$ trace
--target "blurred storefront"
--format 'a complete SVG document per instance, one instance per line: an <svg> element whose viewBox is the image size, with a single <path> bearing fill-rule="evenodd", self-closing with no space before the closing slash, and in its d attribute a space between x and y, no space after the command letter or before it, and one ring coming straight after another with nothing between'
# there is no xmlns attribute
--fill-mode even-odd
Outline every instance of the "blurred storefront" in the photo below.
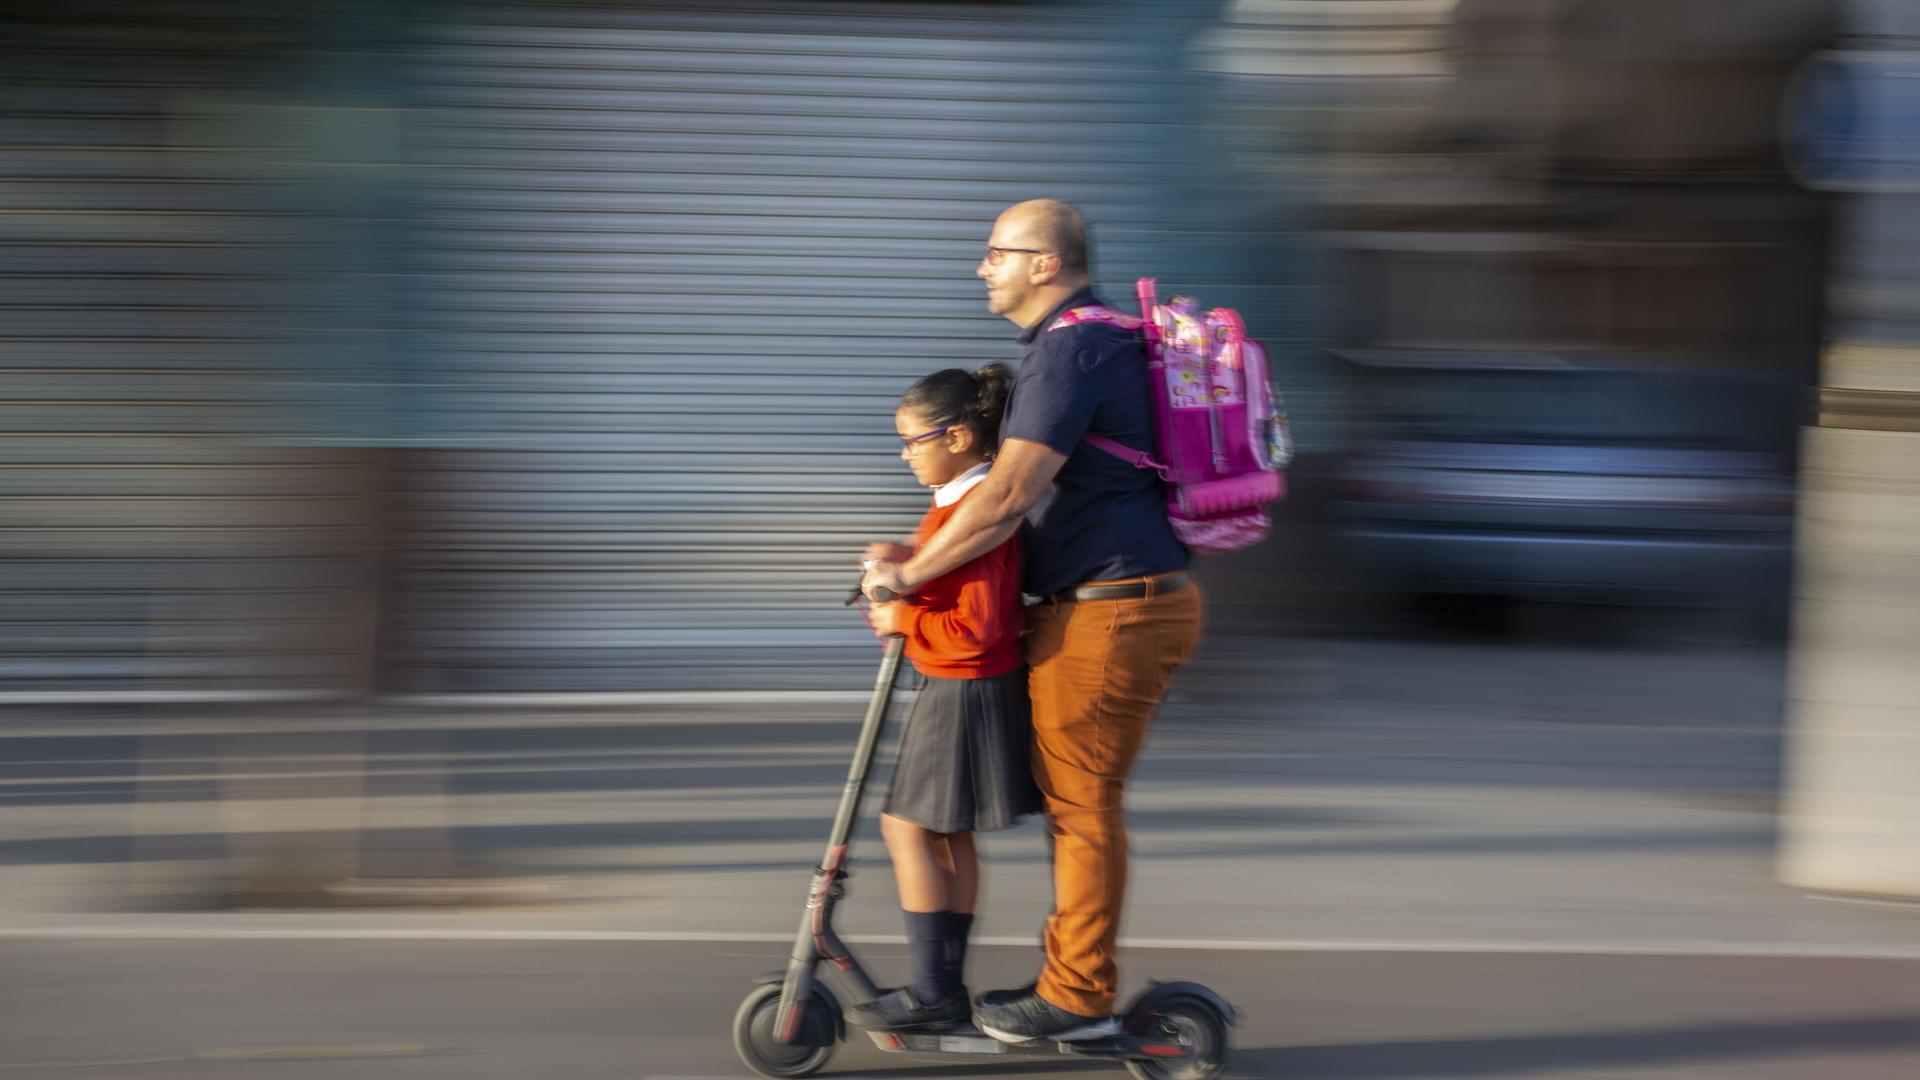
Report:
<svg viewBox="0 0 1920 1080"><path fill-rule="evenodd" d="M7 507L0 542L0 701L51 702L301 696L356 684L369 649L363 578L368 538L364 475L350 451L277 441L282 403L295 395L293 357L329 317L325 268L305 245L314 211L290 197L289 170L328 169L326 154L299 163L258 135L313 130L309 113L292 129L266 122L273 102L289 102L286 78L315 47L314 25L255 5L213 1L195 5L96 5L84 14L55 5L10 4L0 51L0 273L6 278L0 334L0 485Z"/></svg>
<svg viewBox="0 0 1920 1080"><path fill-rule="evenodd" d="M1462 0L1448 6L1449 75L1387 128L1378 109L1354 108L1350 133L1338 117L1318 166L1330 174L1322 205L1335 292L1327 338L1347 364L1341 400L1348 418L1334 512L1355 579L1384 594L1706 607L1746 612L1746 626L1777 636L1786 610L1797 422L1817 373L1823 318L1827 200L1793 182L1777 139L1779 101L1799 63L1833 37L1835 12L1830 0L1770 0L1745 6L1735 21L1715 2L1622 3L1599 0Z"/></svg>
<svg viewBox="0 0 1920 1080"><path fill-rule="evenodd" d="M1208 145L1214 78L1188 70L1186 44L1213 24L1218 5L1043 3L317 3L295 15L236 0L74 14L47 5L13 40L6 84L17 143L6 174L15 296L6 374L20 389L5 460L28 502L6 532L11 648L0 693L173 695L755 689L861 686L869 657L864 628L838 604L864 540L909 532L925 500L896 459L889 416L903 387L928 369L1011 358L1011 330L986 312L972 270L996 210L1040 193L1077 201L1096 225L1096 269L1117 301L1138 273L1258 311L1291 266L1270 201L1244 206L1236 162ZM1291 334L1279 312L1260 321L1271 339Z"/></svg>

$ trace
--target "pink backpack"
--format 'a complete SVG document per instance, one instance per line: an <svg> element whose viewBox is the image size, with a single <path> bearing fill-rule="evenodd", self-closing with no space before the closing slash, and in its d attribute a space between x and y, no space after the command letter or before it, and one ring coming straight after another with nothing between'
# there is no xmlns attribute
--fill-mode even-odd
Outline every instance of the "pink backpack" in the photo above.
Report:
<svg viewBox="0 0 1920 1080"><path fill-rule="evenodd" d="M1179 296L1163 306L1155 302L1155 278L1142 278L1136 283L1143 316L1136 318L1097 305L1066 310L1047 329L1099 321L1144 332L1148 351L1157 455L1131 449L1103 436L1087 435L1083 441L1138 468L1155 470L1168 485L1168 514L1177 538L1191 550L1223 553L1263 540L1271 527L1266 505L1285 496L1283 471L1293 454L1284 408L1270 384L1264 347L1246 336L1243 319L1232 309L1216 308L1202 313L1196 300Z"/></svg>

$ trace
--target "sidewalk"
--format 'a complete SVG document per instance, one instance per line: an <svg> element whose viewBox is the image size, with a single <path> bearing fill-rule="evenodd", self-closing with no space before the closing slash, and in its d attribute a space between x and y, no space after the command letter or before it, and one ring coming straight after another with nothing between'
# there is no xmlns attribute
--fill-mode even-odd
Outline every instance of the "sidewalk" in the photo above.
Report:
<svg viewBox="0 0 1920 1080"><path fill-rule="evenodd" d="M1771 880L1780 660L1764 653L1654 654L1314 641L1242 641L1220 646L1178 686L1135 779L1133 888L1125 934L1138 944L1290 948L1669 951L1770 955L1920 956L1920 907L1808 897ZM0 932L604 933L780 939L790 933L844 773L858 709L820 701L798 709L685 707L537 715L420 712L372 717L365 780L338 727L239 740L185 734L103 738L91 763L67 762L35 782L26 749L86 756L61 740L11 738L0 840ZM190 883L224 873L221 853L271 836L214 796L238 783L275 822L312 820L299 845L334 842L322 829L353 820L369 876L432 877L448 846L486 877L459 907L308 912L156 911L126 902L129 880ZM1032 823L985 840L988 899L980 933L998 942L1031 942L1049 903L1042 836ZM900 933L884 852L869 826L842 925L849 933L888 940ZM120 776L90 793L88 776Z"/></svg>

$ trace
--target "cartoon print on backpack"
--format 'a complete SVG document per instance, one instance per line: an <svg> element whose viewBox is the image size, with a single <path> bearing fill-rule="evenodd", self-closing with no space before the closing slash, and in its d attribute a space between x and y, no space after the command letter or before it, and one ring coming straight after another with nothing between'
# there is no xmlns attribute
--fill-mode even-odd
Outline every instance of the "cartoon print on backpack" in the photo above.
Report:
<svg viewBox="0 0 1920 1080"><path fill-rule="evenodd" d="M1197 374L1190 368L1170 369L1171 387L1174 407L1183 408L1197 408L1204 404L1200 397L1200 389L1197 385Z"/></svg>
<svg viewBox="0 0 1920 1080"><path fill-rule="evenodd" d="M1163 338L1170 352L1178 355L1182 359L1173 362L1193 363L1202 362L1211 350L1208 346L1214 335L1198 312L1198 302L1188 297L1176 297L1164 308L1165 318L1160 320L1164 328Z"/></svg>

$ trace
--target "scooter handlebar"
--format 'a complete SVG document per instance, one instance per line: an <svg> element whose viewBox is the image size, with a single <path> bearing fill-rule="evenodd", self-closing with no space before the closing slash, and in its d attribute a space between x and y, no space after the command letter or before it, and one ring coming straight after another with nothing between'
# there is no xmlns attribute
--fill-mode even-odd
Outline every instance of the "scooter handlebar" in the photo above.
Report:
<svg viewBox="0 0 1920 1080"><path fill-rule="evenodd" d="M890 602L899 598L893 591L884 587L879 587L874 590L874 600L881 602ZM856 583L852 588L842 606L850 606L857 603L864 593L860 584Z"/></svg>
<svg viewBox="0 0 1920 1080"><path fill-rule="evenodd" d="M872 598L877 602L889 602L903 598L893 591L884 587L875 587ZM859 600L863 593L862 582L855 584L842 606L851 606ZM863 568L869 568L880 560L869 559L862 562Z"/></svg>

